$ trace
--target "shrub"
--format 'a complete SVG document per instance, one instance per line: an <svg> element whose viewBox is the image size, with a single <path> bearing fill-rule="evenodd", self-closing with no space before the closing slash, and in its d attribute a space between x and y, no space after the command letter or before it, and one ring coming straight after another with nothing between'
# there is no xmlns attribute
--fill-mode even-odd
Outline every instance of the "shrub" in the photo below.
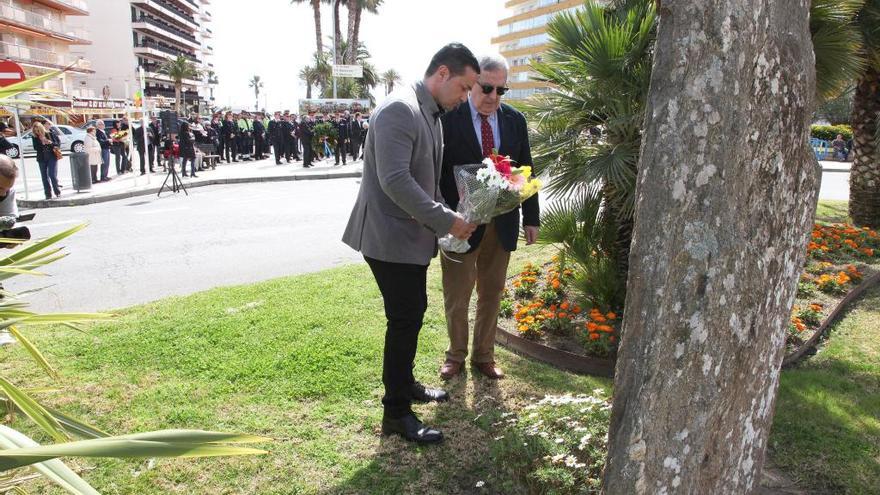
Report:
<svg viewBox="0 0 880 495"><path fill-rule="evenodd" d="M842 134L844 140L852 139L853 133L852 129L849 125L845 125L811 125L811 136L814 138L830 141L834 140L838 134Z"/></svg>

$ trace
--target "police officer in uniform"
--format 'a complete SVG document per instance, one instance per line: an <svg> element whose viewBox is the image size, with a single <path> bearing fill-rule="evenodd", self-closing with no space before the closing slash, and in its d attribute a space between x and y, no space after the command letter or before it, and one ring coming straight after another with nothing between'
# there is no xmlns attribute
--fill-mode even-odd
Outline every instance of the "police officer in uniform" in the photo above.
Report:
<svg viewBox="0 0 880 495"><path fill-rule="evenodd" d="M314 124L311 119L311 116L305 115L302 122L299 127L301 140L303 145L303 164L304 168L308 168L312 166L313 153L312 144L312 139L314 135Z"/></svg>

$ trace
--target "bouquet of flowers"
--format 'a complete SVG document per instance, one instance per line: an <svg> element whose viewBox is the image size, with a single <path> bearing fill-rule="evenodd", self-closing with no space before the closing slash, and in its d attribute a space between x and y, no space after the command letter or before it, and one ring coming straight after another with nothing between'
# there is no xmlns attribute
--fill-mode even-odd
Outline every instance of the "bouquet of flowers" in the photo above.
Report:
<svg viewBox="0 0 880 495"><path fill-rule="evenodd" d="M457 210L467 222L478 224L487 224L494 217L511 211L539 191L543 184L542 179L532 177L531 166L513 166L513 161L508 157L494 153L480 164L455 167L454 175L460 199ZM466 253L470 248L468 241L458 239L449 234L439 240L439 245L445 252Z"/></svg>

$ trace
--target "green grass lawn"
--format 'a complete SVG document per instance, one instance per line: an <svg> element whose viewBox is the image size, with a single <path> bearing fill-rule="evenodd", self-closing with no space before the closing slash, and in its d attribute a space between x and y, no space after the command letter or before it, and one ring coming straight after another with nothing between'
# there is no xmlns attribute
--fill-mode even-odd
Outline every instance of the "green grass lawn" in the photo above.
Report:
<svg viewBox="0 0 880 495"><path fill-rule="evenodd" d="M416 448L396 438L383 438L377 433L381 417L381 355L385 322L380 295L367 266L359 264L321 272L239 287L223 288L120 311L116 321L92 326L86 335L64 329L32 329L28 332L62 374L64 391L38 397L113 434L168 428L188 428L246 432L274 438L269 456L199 460L126 461L122 460L71 461L100 492L109 494L222 493L274 494L313 493L432 493L437 488L468 493L494 470L489 457L493 433L481 419L515 409L534 396L610 387L608 380L572 375L500 350L498 360L510 377L497 383L470 373L451 382L451 403L416 407L423 420L444 430L448 440L439 447ZM434 385L447 343L438 263L433 263L429 278L429 304L416 363L417 378ZM27 387L52 385L27 359L19 345L0 365L4 375ZM510 269L520 269L525 259L544 259L554 254L547 248L529 248L517 252ZM21 418L14 426L25 426Z"/></svg>
<svg viewBox="0 0 880 495"><path fill-rule="evenodd" d="M441 427L448 439L440 446L418 448L397 438L380 437L381 357L384 323L381 298L366 264L361 264L239 287L223 288L119 311L117 320L89 327L87 335L65 329L28 329L28 333L61 372L63 380L55 385L39 372L18 345L2 351L1 372L23 387L56 386L64 391L38 395L41 400L116 434L167 428L188 428L244 432L273 438L268 456L198 460L161 459L156 461L70 460L102 494L250 494L529 493L543 478L565 487L565 470L539 464L544 452L533 441L519 449L521 432L506 431L502 419L548 394L590 394L595 388L610 394L610 381L565 373L498 348L498 360L509 376L497 383L469 373L450 382L451 403L417 406L417 412L427 423ZM837 493L880 493L880 290L875 290L835 326L830 343L798 369L784 372L771 439L771 460L803 485ZM416 377L428 384L440 384L437 373L447 343L438 262L429 271L429 305L416 362ZM555 252L548 248L529 247L516 252L509 269L518 272L526 261L544 262ZM846 205L822 203L819 213L830 219L846 214ZM31 493L62 493L42 485L31 486ZM13 426L25 428L27 423L20 418Z"/></svg>

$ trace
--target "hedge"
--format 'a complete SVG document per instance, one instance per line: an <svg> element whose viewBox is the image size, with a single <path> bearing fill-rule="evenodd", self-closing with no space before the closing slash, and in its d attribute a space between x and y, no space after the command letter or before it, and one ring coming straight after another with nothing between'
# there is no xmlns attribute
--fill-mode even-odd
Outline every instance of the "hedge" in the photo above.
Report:
<svg viewBox="0 0 880 495"><path fill-rule="evenodd" d="M838 134L842 134L844 140L852 139L852 135L853 135L851 126L847 125L838 125L834 126L830 125L811 125L811 137L829 141L835 140Z"/></svg>

